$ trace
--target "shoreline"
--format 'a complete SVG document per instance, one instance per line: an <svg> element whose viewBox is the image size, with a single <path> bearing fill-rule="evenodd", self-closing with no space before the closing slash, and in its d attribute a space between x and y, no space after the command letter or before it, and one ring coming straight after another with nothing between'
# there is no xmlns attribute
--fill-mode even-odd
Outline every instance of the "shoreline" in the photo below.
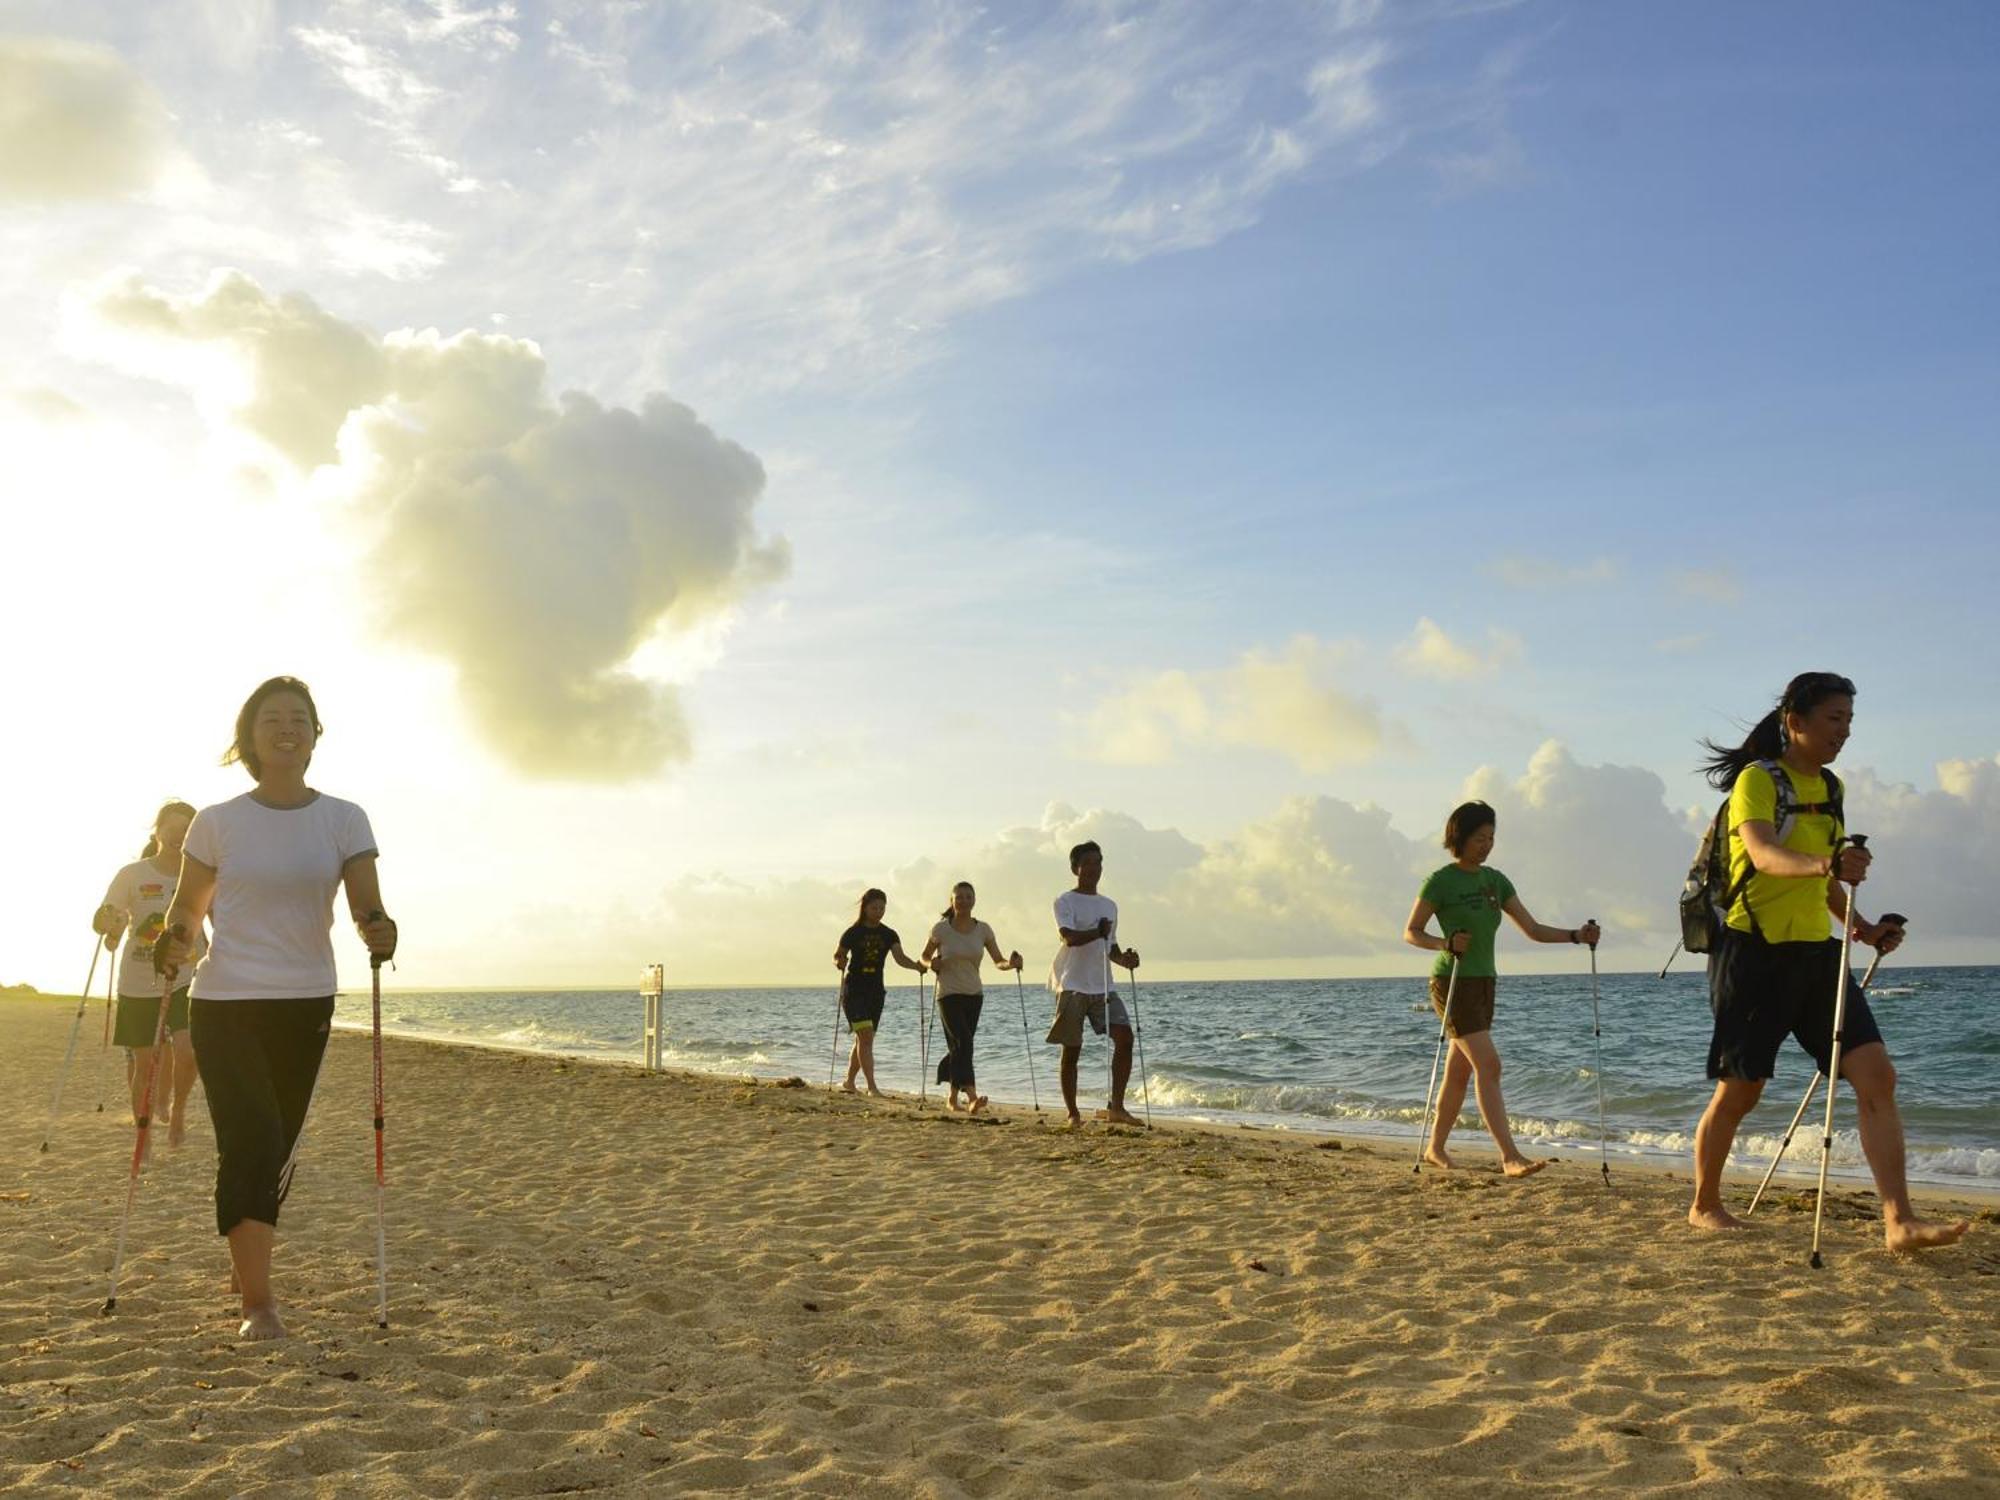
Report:
<svg viewBox="0 0 2000 1500"><path fill-rule="evenodd" d="M1375 1131L1250 1119L1231 1121L1164 1114L1152 1129L1200 1129L1226 1134L1242 1130L1311 1144L1330 1139L1349 1147L1364 1146L1388 1156L1399 1145L1414 1160L1415 1130L1406 1136L1391 1128ZM384 1036L416 1044L491 1050L506 1054L646 1071L641 1061L604 1052L569 1051L417 1031L385 1031ZM1975 1178L1929 1176L1912 1173L1909 1180L1917 1196L1969 1206L1973 1211L2000 1206L2000 1181L1989 1186ZM1633 1171L1688 1180L1692 1166L1687 1156L1612 1146L1611 1172ZM1545 1153L1550 1164L1596 1168L1595 1143L1583 1142L1573 1146L1526 1134L1516 1122L1516 1135L1526 1154ZM1483 1130L1465 1124L1454 1134L1452 1152L1484 1162L1497 1160L1497 1149ZM794 1075L666 1067L658 1075L770 1084ZM1772 1180L1772 1190L1817 1184L1817 1159L1806 1155L1811 1165L1781 1168ZM1841 1164L1829 1170L1830 1185L1874 1188L1866 1164ZM1767 1161L1759 1158L1725 1169L1726 1183L1760 1182ZM1811 1121L1802 1121L1789 1160L1801 1160L1800 1149L1808 1146ZM1033 1113L1033 1105L1025 1099L995 1097L1006 1110ZM335 1018L334 1031L368 1036L368 1026ZM885 1096L917 1107L917 1094L886 1089ZM1061 1116L1061 1105L1043 1104L1042 1115ZM825 1089L801 1077L801 1087ZM1086 1126L1095 1125L1086 1109Z"/></svg>
<svg viewBox="0 0 2000 1500"><path fill-rule="evenodd" d="M2000 1213L1985 1211L1966 1244L1914 1258L1884 1252L1872 1193L1829 1193L1825 1271L1805 1266L1811 1195L1781 1193L1743 1235L1702 1236L1677 1223L1686 1199L1668 1174L1555 1167L1522 1184L1479 1167L1423 1176L1369 1144L1218 1126L1051 1130L1023 1109L988 1121L795 1086L446 1043L386 1038L390 1330L375 1329L370 1047L346 1030L333 1037L278 1243L277 1284L294 1337L279 1345L237 1345L207 1193L213 1158L205 1114L191 1118L189 1145L157 1157L143 1184L116 1317L98 1316L132 1131L78 1093L47 1157L33 1154L47 1095L38 1085L0 1103L0 1134L15 1150L0 1210L0 1489L233 1495L584 1493L1283 1496L1370 1493L1482 1496L1510 1486L1581 1498L1608 1491L1951 1497L2000 1486ZM68 1027L55 1011L0 1003L0 1064L40 1085L60 1062Z"/></svg>

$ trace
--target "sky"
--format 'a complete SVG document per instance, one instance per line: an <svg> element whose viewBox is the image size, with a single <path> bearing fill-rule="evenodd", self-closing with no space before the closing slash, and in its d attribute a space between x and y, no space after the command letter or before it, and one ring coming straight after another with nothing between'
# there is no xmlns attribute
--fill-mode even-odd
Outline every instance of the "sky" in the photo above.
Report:
<svg viewBox="0 0 2000 1500"><path fill-rule="evenodd" d="M311 683L326 727L311 781L370 812L405 986L623 985L659 961L673 984L817 983L862 888L881 885L912 949L962 877L1001 939L1042 967L1072 842L1099 838L1126 939L1162 979L1418 973L1399 932L1453 803L1482 794L1499 809L1495 862L1544 921L1606 924L1606 968L1656 967L1674 941L1675 895L1714 795L1695 773L1702 736L1734 738L1799 670L1838 669L1859 683L1848 819L1878 850L1862 906L1911 916L1910 962L2000 962L2000 686L1989 648L2000 457L2000 14L1986 4L1629 7L1571 3L753 4L0 0L0 628L8 642L0 761L11 814L0 980L71 991L83 978L90 911L165 797L218 802L249 784L218 762L244 695L280 671ZM1507 968L1560 970L1575 953L1505 940ZM350 984L361 952L342 920L335 939Z"/></svg>

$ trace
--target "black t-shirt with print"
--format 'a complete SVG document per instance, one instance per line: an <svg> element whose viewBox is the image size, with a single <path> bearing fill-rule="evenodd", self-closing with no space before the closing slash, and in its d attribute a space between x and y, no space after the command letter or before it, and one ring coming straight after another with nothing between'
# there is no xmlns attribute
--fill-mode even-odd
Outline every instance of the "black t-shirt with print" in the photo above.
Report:
<svg viewBox="0 0 2000 1500"><path fill-rule="evenodd" d="M867 926L857 922L843 933L840 944L849 955L842 991L844 995L873 998L884 994L884 969L892 949L899 945L899 937L893 929L885 925Z"/></svg>

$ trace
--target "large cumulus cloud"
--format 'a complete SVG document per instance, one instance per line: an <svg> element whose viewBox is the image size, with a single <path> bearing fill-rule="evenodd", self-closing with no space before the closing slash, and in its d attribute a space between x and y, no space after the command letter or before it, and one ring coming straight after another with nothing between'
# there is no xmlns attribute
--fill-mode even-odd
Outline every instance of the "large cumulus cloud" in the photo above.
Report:
<svg viewBox="0 0 2000 1500"><path fill-rule="evenodd" d="M0 202L55 203L122 196L149 187L167 162L171 133L167 111L157 95L117 54L104 47L60 38L0 36Z"/></svg>
<svg viewBox="0 0 2000 1500"><path fill-rule="evenodd" d="M273 296L241 273L219 272L199 294L180 297L129 281L94 298L90 314L129 363L193 384L214 416L314 476L314 491L346 501L374 534L367 572L380 597L384 632L452 663L466 708L499 755L529 774L607 781L643 775L689 754L689 734L673 688L635 675L625 664L652 636L708 623L753 589L783 573L785 545L759 538L753 521L765 474L756 456L709 430L687 406L655 394L632 409L606 406L581 393L550 394L546 361L533 342L491 334L403 331L380 338L297 295Z"/></svg>

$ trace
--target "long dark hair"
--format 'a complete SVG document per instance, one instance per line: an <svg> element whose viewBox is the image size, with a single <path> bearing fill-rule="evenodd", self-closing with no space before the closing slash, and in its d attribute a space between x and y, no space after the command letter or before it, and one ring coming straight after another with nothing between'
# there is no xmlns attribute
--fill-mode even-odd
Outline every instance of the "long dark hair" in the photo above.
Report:
<svg viewBox="0 0 2000 1500"><path fill-rule="evenodd" d="M970 882L961 880L952 887L954 897L958 891L963 890L976 897L976 891ZM955 909L955 902L948 904L941 914L942 919L949 920L953 917Z"/></svg>
<svg viewBox="0 0 2000 1500"><path fill-rule="evenodd" d="M149 859L160 852L162 847L158 835L159 828L164 819L171 814L183 814L191 820L196 814L196 809L184 801L169 800L160 807L153 821L153 831L141 853L141 859Z"/></svg>
<svg viewBox="0 0 2000 1500"><path fill-rule="evenodd" d="M870 888L862 894L857 905L857 922L865 921L865 908L872 901L880 900L886 905L887 896L883 890L876 888Z"/></svg>
<svg viewBox="0 0 2000 1500"><path fill-rule="evenodd" d="M1839 696L1853 697L1857 691L1853 682L1846 677L1831 672L1807 672L1792 678L1774 708L1752 726L1742 744L1730 747L1705 738L1700 742L1708 754L1700 769L1716 790L1730 791L1742 770L1760 760L1773 760L1783 756L1787 743L1785 720L1788 714L1806 715L1828 699Z"/></svg>
<svg viewBox="0 0 2000 1500"><path fill-rule="evenodd" d="M222 758L221 764L225 766L241 762L254 778L261 780L261 762L255 751L253 735L257 712L264 700L280 692L293 692L304 700L312 726L315 745L323 730L311 692L304 682L289 676L275 676L260 684L245 701L236 719L234 740Z"/></svg>

